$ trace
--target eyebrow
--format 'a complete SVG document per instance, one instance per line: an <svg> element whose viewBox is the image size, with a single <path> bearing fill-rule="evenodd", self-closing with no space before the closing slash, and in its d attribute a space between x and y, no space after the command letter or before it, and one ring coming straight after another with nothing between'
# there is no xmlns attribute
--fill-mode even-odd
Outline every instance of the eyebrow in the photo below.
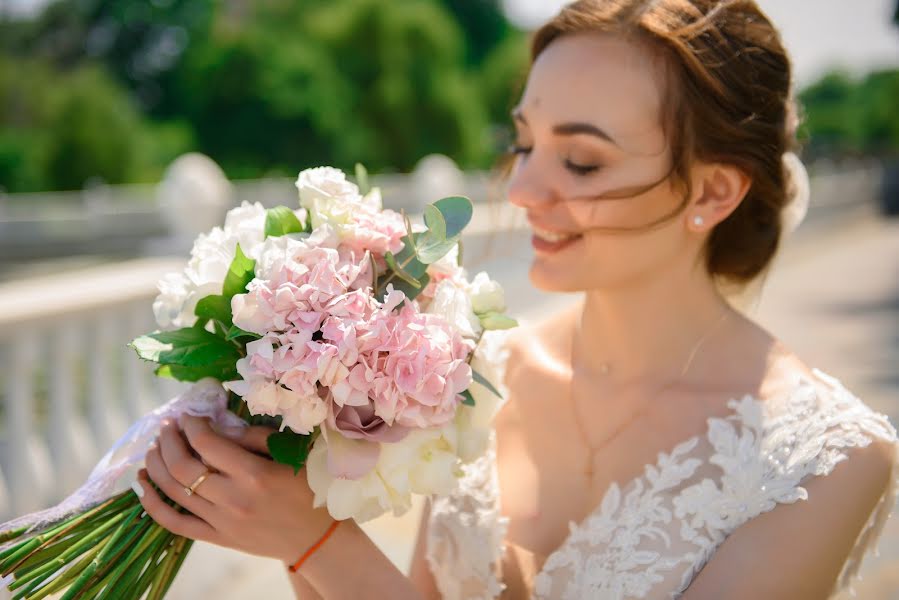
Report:
<svg viewBox="0 0 899 600"><path fill-rule="evenodd" d="M606 132L602 129L592 124L584 122L571 122L558 124L553 127L553 133L560 136L566 136L583 134L590 135L597 137L618 146L617 142ZM510 113L513 119L527 126L527 122L520 109L515 109Z"/></svg>

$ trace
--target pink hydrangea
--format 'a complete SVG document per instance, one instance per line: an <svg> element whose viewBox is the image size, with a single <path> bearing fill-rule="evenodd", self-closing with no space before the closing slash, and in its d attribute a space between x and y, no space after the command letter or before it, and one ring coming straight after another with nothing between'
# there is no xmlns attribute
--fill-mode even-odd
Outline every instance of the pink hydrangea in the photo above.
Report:
<svg viewBox="0 0 899 600"><path fill-rule="evenodd" d="M443 425L452 419L459 401L459 396L471 383L471 370L466 360L471 350L471 343L462 338L439 316L420 313L414 305L407 303L399 312L376 315L360 339L363 350L358 363L350 371L346 384L373 399L376 413L388 423L411 427L423 428Z"/></svg>

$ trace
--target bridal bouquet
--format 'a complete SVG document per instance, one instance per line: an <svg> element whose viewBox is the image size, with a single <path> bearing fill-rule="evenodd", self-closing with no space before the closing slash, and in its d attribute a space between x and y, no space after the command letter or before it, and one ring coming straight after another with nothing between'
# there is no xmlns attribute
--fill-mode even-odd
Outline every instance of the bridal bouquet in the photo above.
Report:
<svg viewBox="0 0 899 600"><path fill-rule="evenodd" d="M336 168L320 167L298 174L299 208L266 208L246 202L228 213L224 226L197 237L187 269L164 277L153 309L161 330L136 338L131 345L141 358L157 363L157 375L195 383L184 393L135 423L98 464L85 485L56 507L0 525L0 574L16 598L41 598L65 590L64 599L162 599L192 543L165 530L144 516L136 495L128 488L163 420L185 413L209 417L215 427L265 423L279 429L267 439L272 459L304 471L318 506L326 506L334 519L368 520L390 511L399 516L411 506L412 494L448 494L454 487L462 465L484 453L499 394L488 379L494 366L475 351L485 330L510 328L516 323L504 315L503 290L483 272L470 281L461 267L460 235L473 214L468 198L448 197L424 208L424 226L413 227L405 215L382 209L379 189L367 189L365 170L357 167L358 187Z"/></svg>

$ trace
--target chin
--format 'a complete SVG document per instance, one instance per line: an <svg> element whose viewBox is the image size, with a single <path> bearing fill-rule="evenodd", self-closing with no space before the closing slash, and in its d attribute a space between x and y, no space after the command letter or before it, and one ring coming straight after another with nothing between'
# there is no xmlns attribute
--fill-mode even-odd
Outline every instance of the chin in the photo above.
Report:
<svg viewBox="0 0 899 600"><path fill-rule="evenodd" d="M549 265L539 258L535 258L529 269L529 279L533 286L541 291L567 293L584 291L589 287L585 279L576 276L573 269Z"/></svg>

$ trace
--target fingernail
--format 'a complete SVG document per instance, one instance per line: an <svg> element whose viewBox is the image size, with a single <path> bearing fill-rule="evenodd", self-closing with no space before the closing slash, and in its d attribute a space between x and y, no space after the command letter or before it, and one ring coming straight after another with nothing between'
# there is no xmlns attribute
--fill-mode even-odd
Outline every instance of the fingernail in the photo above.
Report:
<svg viewBox="0 0 899 600"><path fill-rule="evenodd" d="M139 498L143 498L145 494L145 491L142 485L139 481L136 480L132 482L131 487L132 489Z"/></svg>

